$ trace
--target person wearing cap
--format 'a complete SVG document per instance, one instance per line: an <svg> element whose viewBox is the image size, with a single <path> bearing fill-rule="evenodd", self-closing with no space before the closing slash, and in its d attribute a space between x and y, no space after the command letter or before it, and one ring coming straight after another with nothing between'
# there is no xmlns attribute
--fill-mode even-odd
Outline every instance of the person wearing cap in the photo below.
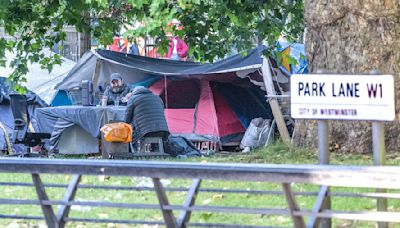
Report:
<svg viewBox="0 0 400 228"><path fill-rule="evenodd" d="M132 94L130 92L130 86L126 84L123 80L121 75L118 73L114 73L110 75L110 84L106 89L104 93L104 97L106 97L107 101L107 105L110 105L115 104L116 100L118 103L122 105L126 105L129 98Z"/></svg>

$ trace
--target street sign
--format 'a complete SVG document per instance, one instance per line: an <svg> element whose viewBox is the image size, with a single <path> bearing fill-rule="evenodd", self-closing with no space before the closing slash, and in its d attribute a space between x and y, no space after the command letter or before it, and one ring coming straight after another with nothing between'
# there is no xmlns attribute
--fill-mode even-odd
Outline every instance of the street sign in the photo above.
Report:
<svg viewBox="0 0 400 228"><path fill-rule="evenodd" d="M395 119L394 80L392 75L353 75L307 74L295 74L291 76L291 114L293 118L306 119L325 119L348 120L373 120L390 121Z"/></svg>

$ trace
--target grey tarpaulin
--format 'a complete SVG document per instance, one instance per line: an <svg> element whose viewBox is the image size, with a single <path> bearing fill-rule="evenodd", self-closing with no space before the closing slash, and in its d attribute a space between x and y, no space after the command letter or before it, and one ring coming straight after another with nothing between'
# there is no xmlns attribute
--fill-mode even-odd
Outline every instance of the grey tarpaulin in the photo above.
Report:
<svg viewBox="0 0 400 228"><path fill-rule="evenodd" d="M59 106L57 107L42 108L36 110L36 118L39 119L38 124L40 132L49 133L51 134L49 149L51 150L55 149L58 144L61 135L64 130L76 124L80 126L92 136L95 137L100 137L100 128L105 124L111 122L123 122L125 113L126 107L122 106L115 107L115 106L100 107L88 106Z"/></svg>
<svg viewBox="0 0 400 228"><path fill-rule="evenodd" d="M142 81L150 76L161 78L176 79L199 79L220 82L231 82L238 78L244 78L248 76L251 82L259 86L263 86L262 77L259 73L252 74L260 69L262 65L262 53L265 47L261 46L251 50L246 55L238 54L212 64L203 64L185 61L178 61L152 58L115 52L106 50L100 50L96 52L86 52L79 61L69 73L55 88L67 91L75 87L79 86L82 80L91 80L93 76L96 66L96 62L100 60L99 77L98 86L102 86L109 81L109 74L116 72L121 74L125 82L132 84ZM273 59L271 59L272 67L277 75L276 81L288 83L287 75L283 75Z"/></svg>

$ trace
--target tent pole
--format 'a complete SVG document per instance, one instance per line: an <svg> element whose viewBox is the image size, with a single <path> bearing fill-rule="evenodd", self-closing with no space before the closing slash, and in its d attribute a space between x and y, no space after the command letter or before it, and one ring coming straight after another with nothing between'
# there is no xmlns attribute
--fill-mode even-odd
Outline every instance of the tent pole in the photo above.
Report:
<svg viewBox="0 0 400 228"><path fill-rule="evenodd" d="M265 86L267 95L272 95L269 99L269 103L275 120L280 134L283 141L286 145L290 145L291 139L283 117L282 114L281 109L277 100L276 96L276 92L273 83L269 61L267 58L263 57L262 70L263 81Z"/></svg>
<svg viewBox="0 0 400 228"><path fill-rule="evenodd" d="M165 94L164 92L165 100L165 108L168 109L168 95L167 86L167 82L166 75L164 75L164 88Z"/></svg>
<svg viewBox="0 0 400 228"><path fill-rule="evenodd" d="M92 76L93 90L94 93L99 92L98 89L98 85L100 70L100 66L101 60L99 59L97 59L95 68L94 72Z"/></svg>

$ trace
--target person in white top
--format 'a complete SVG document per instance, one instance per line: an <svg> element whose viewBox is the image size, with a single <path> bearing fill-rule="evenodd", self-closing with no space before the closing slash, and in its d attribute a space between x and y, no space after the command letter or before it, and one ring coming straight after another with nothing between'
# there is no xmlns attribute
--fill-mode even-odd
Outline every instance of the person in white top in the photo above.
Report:
<svg viewBox="0 0 400 228"><path fill-rule="evenodd" d="M174 60L181 60L181 58L178 53L177 48L178 41L176 37L174 37L172 38L173 44L173 46L172 53L169 59Z"/></svg>

